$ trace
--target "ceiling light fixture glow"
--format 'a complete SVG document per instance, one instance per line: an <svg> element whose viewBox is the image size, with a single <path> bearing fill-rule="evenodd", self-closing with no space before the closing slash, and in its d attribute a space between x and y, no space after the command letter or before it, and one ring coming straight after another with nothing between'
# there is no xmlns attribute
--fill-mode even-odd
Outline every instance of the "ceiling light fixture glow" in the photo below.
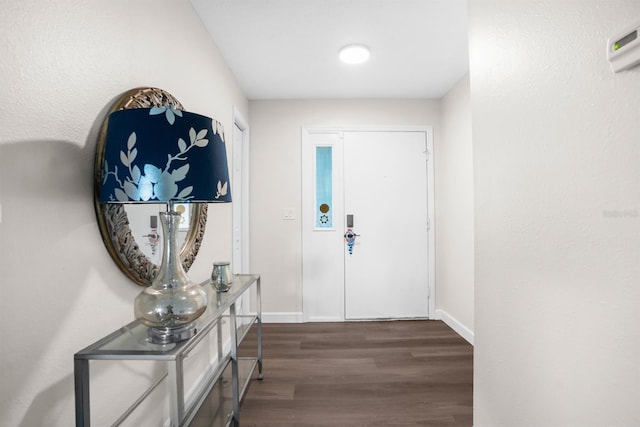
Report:
<svg viewBox="0 0 640 427"><path fill-rule="evenodd" d="M357 44L352 44L354 45L349 45L342 48L339 53L339 57L342 62L349 64L359 64L367 61L370 56L370 52L369 48L363 45Z"/></svg>

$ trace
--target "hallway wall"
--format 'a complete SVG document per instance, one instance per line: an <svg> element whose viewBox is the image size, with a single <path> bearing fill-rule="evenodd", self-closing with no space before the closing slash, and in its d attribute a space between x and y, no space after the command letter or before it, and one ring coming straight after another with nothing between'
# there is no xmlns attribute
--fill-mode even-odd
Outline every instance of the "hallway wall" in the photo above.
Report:
<svg viewBox="0 0 640 427"><path fill-rule="evenodd" d="M634 0L527 0L480 0L469 2L471 87L475 204L475 286L474 427L640 426L638 406L640 377L640 261L640 68L614 75L606 62L606 38L637 22L640 12L640 3Z"/></svg>
<svg viewBox="0 0 640 427"><path fill-rule="evenodd" d="M251 129L252 138L251 147L252 166L251 171L251 269L262 274L264 287L262 307L268 318L284 321L300 321L302 312L302 242L300 217L301 197L301 126L332 126L434 125L434 140L439 139L440 123L440 111L439 100L283 100L279 101L250 101ZM282 208L293 208L295 220L282 220Z"/></svg>
<svg viewBox="0 0 640 427"><path fill-rule="evenodd" d="M469 76L467 75L458 82L441 100L442 132L435 150L435 193L436 270L437 293L436 298L438 310L437 314L455 328L457 332L473 344L474 334L474 236L473 154L471 132L471 114Z"/></svg>
<svg viewBox="0 0 640 427"><path fill-rule="evenodd" d="M212 42L188 0L98 0L94 1L62 0L55 2L27 0L2 2L3 12L0 21L2 59L0 63L0 258L0 340L2 347L0 354L0 425L10 427L67 427L74 424L73 354L91 343L133 320L133 299L141 290L121 273L107 253L99 233L93 207L93 164L97 131L111 102L124 91L139 86L156 86L171 92L187 109L213 117L222 122L231 136L233 104L248 117L248 102ZM212 260L231 258L231 205L211 206L204 242L190 276L203 281L210 273ZM100 393L96 391L94 413L114 417L113 408L128 401L136 383L147 379L137 372L126 370L117 375L105 375L103 370L94 379L106 379L112 393L100 402ZM110 425L108 418L96 420L95 425Z"/></svg>

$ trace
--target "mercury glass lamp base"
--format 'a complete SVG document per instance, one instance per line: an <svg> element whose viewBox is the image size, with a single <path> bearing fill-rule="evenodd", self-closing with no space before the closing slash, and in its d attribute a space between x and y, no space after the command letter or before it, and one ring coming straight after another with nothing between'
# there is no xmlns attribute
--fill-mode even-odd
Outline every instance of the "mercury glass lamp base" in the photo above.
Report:
<svg viewBox="0 0 640 427"><path fill-rule="evenodd" d="M162 344L162 345L184 341L192 337L197 333L197 327L193 323L174 328L151 327L148 329L147 336L148 341L155 344Z"/></svg>

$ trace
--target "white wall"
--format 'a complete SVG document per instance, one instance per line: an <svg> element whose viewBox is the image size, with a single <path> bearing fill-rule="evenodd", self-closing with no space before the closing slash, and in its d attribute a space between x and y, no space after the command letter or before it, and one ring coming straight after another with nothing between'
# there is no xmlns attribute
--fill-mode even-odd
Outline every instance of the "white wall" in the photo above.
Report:
<svg viewBox="0 0 640 427"><path fill-rule="evenodd" d="M439 137L440 115L439 101L430 100L328 100L286 101L250 101L251 131L251 270L263 274L263 309L267 319L290 320L300 320L302 311L301 232L300 212L301 204L301 127L321 126L378 125L434 125L434 141ZM282 208L294 208L295 220L282 220Z"/></svg>
<svg viewBox="0 0 640 427"><path fill-rule="evenodd" d="M640 18L640 3L636 0L538 0L532 1L482 0L469 2L475 203L475 336L474 423L475 427L640 426L640 368L640 166L640 69L613 75L605 58L606 38Z"/></svg>
<svg viewBox="0 0 640 427"><path fill-rule="evenodd" d="M103 0L88 2L72 0L49 2L28 0L4 3L0 26L2 57L0 64L0 236L0 356L0 426L69 426L74 424L73 353L133 319L132 301L140 288L129 282L110 259L99 235L92 204L92 173L96 131L110 102L123 91L142 85L161 87L176 96L188 109L220 119L231 137L233 104L248 118L248 103L187 0ZM194 279L206 279L214 259L231 259L231 205L210 207L209 223L200 254L190 273ZM130 388L130 376L112 379L123 390Z"/></svg>
<svg viewBox="0 0 640 427"><path fill-rule="evenodd" d="M471 132L470 91L468 74L456 84L441 100L442 132L435 145L435 169L436 279L437 287L436 302L438 309L438 316L442 318L468 340L473 342L474 317L474 257L473 226L473 164Z"/></svg>

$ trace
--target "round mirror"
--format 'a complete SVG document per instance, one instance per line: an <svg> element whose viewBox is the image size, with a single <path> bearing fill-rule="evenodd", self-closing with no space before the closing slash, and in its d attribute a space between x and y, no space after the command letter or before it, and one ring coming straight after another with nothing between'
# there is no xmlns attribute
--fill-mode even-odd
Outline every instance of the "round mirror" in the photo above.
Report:
<svg viewBox="0 0 640 427"><path fill-rule="evenodd" d="M159 235L161 231L158 227L154 228L154 217L162 205L154 205L152 212L149 206L116 204L99 204L99 191L103 164L107 122L105 117L97 142L94 170L94 205L99 227L105 246L118 267L135 283L142 286L149 286L158 269L162 242ZM205 230L207 214L207 203L192 203L183 205L183 217L180 229L181 237L184 241L180 254L183 267L188 270L192 264L199 250ZM170 94L162 89L147 87L130 89L115 101L107 115L120 109L160 107L170 103L179 109L183 109L182 104ZM154 235L154 229L158 235Z"/></svg>

